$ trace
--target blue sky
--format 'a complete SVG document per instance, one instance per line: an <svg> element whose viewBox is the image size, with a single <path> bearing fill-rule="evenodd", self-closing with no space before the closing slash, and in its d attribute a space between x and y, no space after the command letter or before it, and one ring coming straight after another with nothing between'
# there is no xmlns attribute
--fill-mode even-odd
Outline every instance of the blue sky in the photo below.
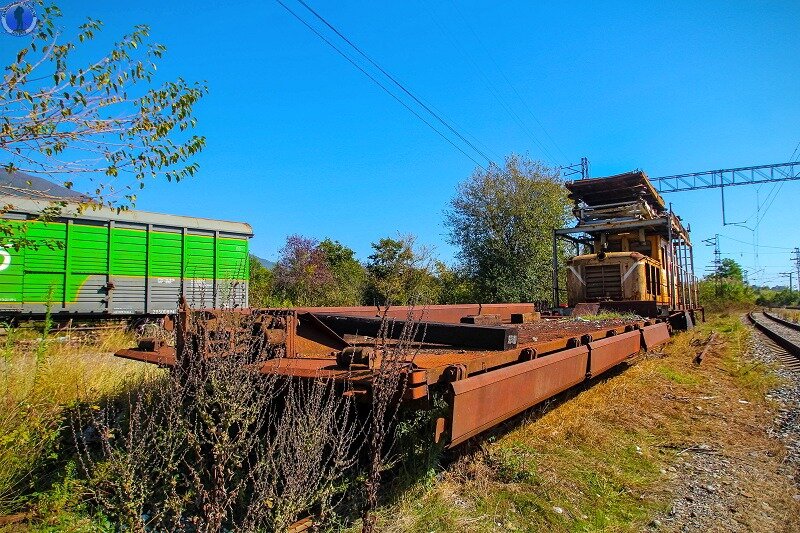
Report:
<svg viewBox="0 0 800 533"><path fill-rule="evenodd" d="M589 157L593 176L641 168L652 176L787 161L800 141L800 37L795 29L800 9L798 2L571 3L551 2L338 2L314 0L311 5L410 89L487 148L493 158L517 151L556 165ZM210 93L198 107L199 131L209 139L197 178L178 184L152 183L140 194L139 209L247 221L254 227L253 253L273 259L288 233L341 240L365 259L372 241L398 232L412 233L448 262L455 252L446 242L442 214L459 181L469 176L475 166L273 2L155 2L143 0L135 2L60 2L67 33L87 15L105 22L102 41L120 35L137 23L150 24L154 40L168 45L167 57L158 69L165 79L179 76L208 82ZM698 274L710 263L711 250L699 242L720 232L723 253L740 261L763 282L777 283L790 267L788 247L800 246L800 237L793 222L800 184L793 181L773 190L774 201L763 202L773 186L743 187L726 191L727 218L753 222L758 199L769 207L756 232L760 248L753 247L755 232L735 226L722 227L719 190L666 195L693 230ZM12 37L0 39L3 53L17 49ZM284 0L301 13L294 0Z"/></svg>

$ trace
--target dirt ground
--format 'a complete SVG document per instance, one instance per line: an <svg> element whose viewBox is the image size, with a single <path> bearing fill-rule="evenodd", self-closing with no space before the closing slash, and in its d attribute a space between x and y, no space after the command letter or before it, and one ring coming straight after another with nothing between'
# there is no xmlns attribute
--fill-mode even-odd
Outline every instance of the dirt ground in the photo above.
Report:
<svg viewBox="0 0 800 533"><path fill-rule="evenodd" d="M797 420L800 409L800 374L781 367L773 353L774 345L760 334L754 334L747 343L745 359L753 365L768 365L780 379L764 398L767 402L763 405L742 399L723 402L711 397L696 400L697 418L718 417L735 425L751 438L741 441L738 432L709 435L709 443L701 443L681 451L674 464L663 472L667 479L664 490L672 498L668 511L655 518L650 525L653 530L690 532L713 531L800 531L800 425Z"/></svg>

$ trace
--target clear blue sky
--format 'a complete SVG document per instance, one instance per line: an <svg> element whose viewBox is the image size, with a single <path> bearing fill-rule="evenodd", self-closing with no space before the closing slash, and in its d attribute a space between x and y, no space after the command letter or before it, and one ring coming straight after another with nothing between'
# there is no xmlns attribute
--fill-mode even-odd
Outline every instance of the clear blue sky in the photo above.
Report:
<svg viewBox="0 0 800 533"><path fill-rule="evenodd" d="M606 175L641 167L652 176L787 161L800 140L800 3L793 1L761 3L743 2L616 3L464 2L340 2L312 0L311 5L396 77L495 154L522 153L557 164L590 158L592 175ZM368 255L370 242L397 232L414 233L448 262L455 251L446 244L442 214L458 183L472 172L475 164L436 135L273 2L139 1L133 2L61 2L64 29L71 29L87 15L105 21L104 39L120 35L136 23L150 24L154 39L167 45L169 53L159 69L163 76L207 80L211 92L198 108L199 131L209 139L197 178L178 184L153 184L141 193L138 209L247 221L255 228L252 252L273 259L288 233L334 238L354 248L361 259ZM666 196L693 230L698 274L710 262L710 250L699 242L718 233L734 238L721 238L722 251L752 271L757 262L763 269L758 279L775 284L790 266L788 248L800 245L795 223L800 182L784 184L758 227L759 257L754 256L753 231L722 225L718 191L681 193ZM728 219L744 220L756 210L756 187L741 187L726 193ZM773 187L762 185L757 196L763 201ZM552 158L537 145L529 132L547 146ZM10 50L11 37L0 41L3 50ZM554 143L532 117L533 112ZM300 4L285 0L301 13Z"/></svg>

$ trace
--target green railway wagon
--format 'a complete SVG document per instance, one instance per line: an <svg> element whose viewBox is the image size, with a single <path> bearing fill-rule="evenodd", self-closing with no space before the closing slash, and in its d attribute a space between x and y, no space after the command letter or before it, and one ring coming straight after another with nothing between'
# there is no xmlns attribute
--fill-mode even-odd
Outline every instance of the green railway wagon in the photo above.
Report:
<svg viewBox="0 0 800 533"><path fill-rule="evenodd" d="M1 205L14 206L1 216L20 223L20 230L40 246L15 250L9 246L0 246L0 316L33 315L45 313L76 315L162 315L174 312L181 296L185 296L192 307L247 307L249 263L248 240L253 234L249 224L131 210L118 212L114 209L89 207L79 212L77 203L68 203L57 220L45 223L34 219L49 202L36 199L0 196Z"/></svg>

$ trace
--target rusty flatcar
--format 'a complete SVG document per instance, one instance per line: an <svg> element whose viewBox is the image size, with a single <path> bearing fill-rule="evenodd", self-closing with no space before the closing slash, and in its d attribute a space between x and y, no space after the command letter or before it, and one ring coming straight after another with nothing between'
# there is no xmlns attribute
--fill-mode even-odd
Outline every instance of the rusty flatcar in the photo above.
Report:
<svg viewBox="0 0 800 533"><path fill-rule="evenodd" d="M382 310L374 307L215 310L193 311L184 304L177 318L176 347L154 339L142 339L138 347L117 352L118 356L165 366L177 365L183 346L197 346L203 357L220 356L219 346L231 345L231 339L239 339L238 347L248 350L252 368L264 374L303 380L314 379L334 380L355 397L365 399L372 394L375 376L383 372L381 360L392 350L393 342L408 335L414 347L398 354L398 364L391 369L402 374L400 398L415 409L430 409L436 396L444 399L448 406L437 420L434 439L454 447L519 413L580 383L590 382L644 349L649 350L668 342L670 334L667 322L626 317L614 319L582 320L555 317L537 318L533 303L444 305L421 308L397 307ZM493 325L464 322L475 316L494 317ZM188 327L181 333L180 324L193 324L196 328ZM190 320L193 314L206 320Z"/></svg>

